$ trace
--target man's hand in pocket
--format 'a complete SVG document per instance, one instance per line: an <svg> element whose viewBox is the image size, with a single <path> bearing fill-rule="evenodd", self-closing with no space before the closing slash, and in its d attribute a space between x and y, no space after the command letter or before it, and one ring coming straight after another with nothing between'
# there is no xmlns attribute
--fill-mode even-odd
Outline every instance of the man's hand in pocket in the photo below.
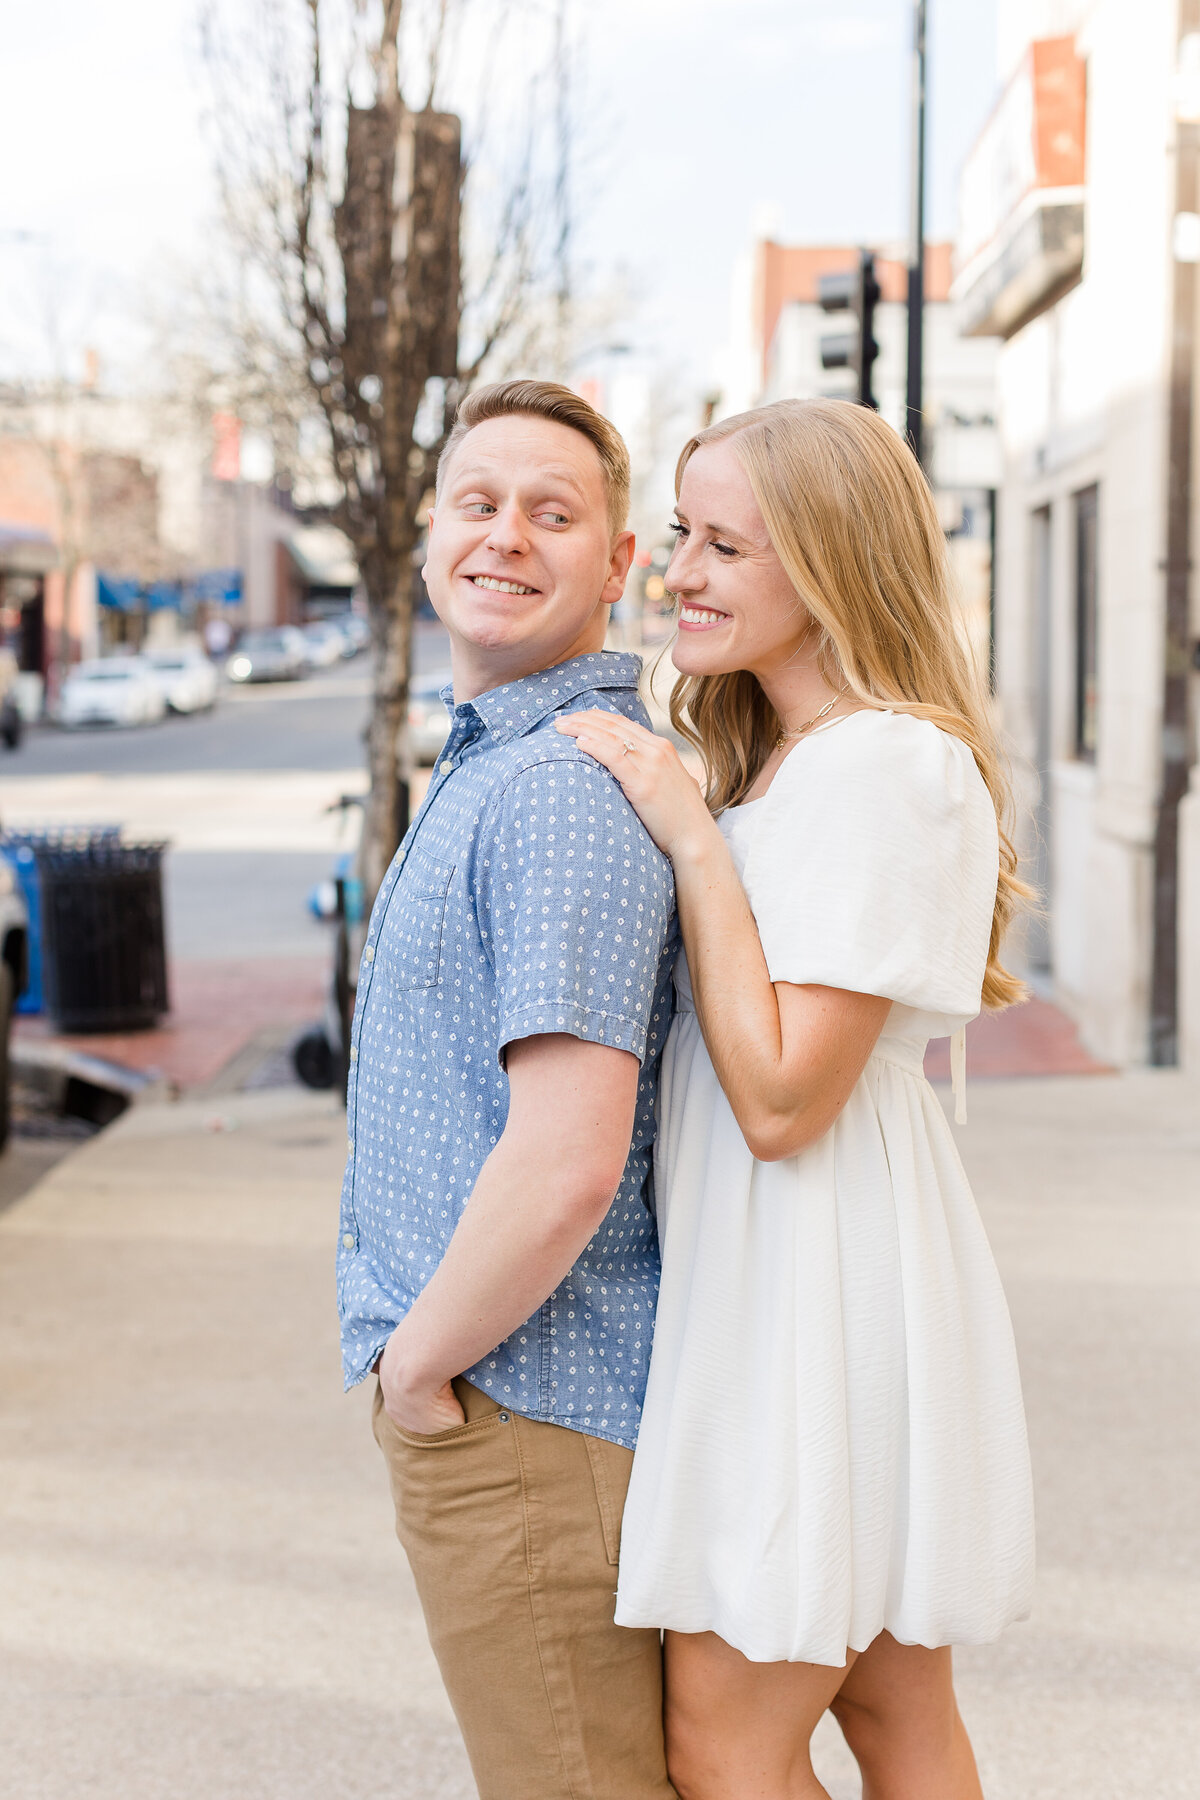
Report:
<svg viewBox="0 0 1200 1800"><path fill-rule="evenodd" d="M427 1378L422 1381L405 1358L404 1329L401 1325L388 1341L378 1367L385 1411L401 1430L417 1435L433 1435L465 1423L465 1415L449 1380L434 1388Z"/></svg>

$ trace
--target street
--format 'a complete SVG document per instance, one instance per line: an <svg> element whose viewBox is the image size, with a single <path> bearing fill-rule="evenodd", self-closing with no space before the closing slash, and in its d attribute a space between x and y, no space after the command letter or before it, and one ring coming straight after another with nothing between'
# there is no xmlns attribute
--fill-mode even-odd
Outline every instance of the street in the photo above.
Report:
<svg viewBox="0 0 1200 1800"><path fill-rule="evenodd" d="M306 894L330 870L337 851L353 848L356 821L326 812L341 794L364 791L363 734L369 705L370 673L366 654L298 682L223 688L216 710L138 729L68 732L46 727L28 735L19 751L0 762L0 823L12 827L112 822L122 824L127 839L166 839L171 846L165 861L168 953L179 960L326 957L329 933L306 911ZM418 674L443 668L449 660L440 626L424 623L416 631L414 661Z"/></svg>
<svg viewBox="0 0 1200 1800"><path fill-rule="evenodd" d="M361 659L311 681L223 691L215 712L129 731L65 732L47 728L30 736L19 753L0 766L0 820L9 827L119 822L127 840L164 838L171 844L165 860L168 950L176 958L322 955L327 933L304 909L307 890L329 871L340 825L323 810L342 793L363 789L361 734L368 702L369 675Z"/></svg>
<svg viewBox="0 0 1200 1800"><path fill-rule="evenodd" d="M214 711L181 717L169 714L161 723L133 729L93 728L75 732L46 727L29 734L19 751L0 765L4 777L47 777L87 773L109 777L141 775L151 771L165 775L200 769L272 771L298 767L325 769L349 767L359 759L370 677L365 655L297 681L239 686L224 684Z"/></svg>

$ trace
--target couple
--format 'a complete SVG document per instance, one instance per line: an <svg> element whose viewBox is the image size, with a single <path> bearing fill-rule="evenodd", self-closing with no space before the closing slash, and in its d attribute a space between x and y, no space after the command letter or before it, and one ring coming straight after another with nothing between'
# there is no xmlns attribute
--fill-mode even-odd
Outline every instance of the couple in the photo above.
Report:
<svg viewBox="0 0 1200 1800"><path fill-rule="evenodd" d="M432 1642L484 1800L799 1800L824 1794L808 1759L811 1731L832 1707L874 1800L971 1800L982 1792L952 1688L950 1645L988 1641L1028 1609L1033 1559L1029 1471L1012 1332L992 1259L941 1108L921 1073L925 1042L1018 995L998 951L1019 887L999 820L1006 796L987 717L956 630L943 540L925 479L904 444L867 409L836 401L783 402L718 423L684 446L668 583L678 605L678 721L705 760L706 797L640 708L637 659L603 652L608 609L621 595L633 553L626 448L601 415L565 388L523 380L476 391L462 406L441 460L425 575L453 648L453 725L424 804L382 885L368 925L353 1032L338 1282L347 1384L378 1372L374 1425Z"/></svg>

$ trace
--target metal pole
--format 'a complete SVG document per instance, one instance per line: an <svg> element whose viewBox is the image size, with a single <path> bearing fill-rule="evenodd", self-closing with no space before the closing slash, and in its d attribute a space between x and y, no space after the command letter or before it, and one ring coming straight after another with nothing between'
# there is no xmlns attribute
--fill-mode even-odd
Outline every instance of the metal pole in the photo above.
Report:
<svg viewBox="0 0 1200 1800"><path fill-rule="evenodd" d="M555 251L556 274L555 317L555 376L561 383L567 380L570 360L569 351L571 300L571 191L570 187L571 115L570 93L571 63L567 16L570 0L558 0L555 15L554 62L556 92L556 136L555 209L557 232Z"/></svg>
<svg viewBox="0 0 1200 1800"><path fill-rule="evenodd" d="M912 73L913 93L910 242L908 259L906 437L917 459L924 464L925 452L923 429L923 320L925 293L925 119L926 97L926 0L914 0Z"/></svg>
<svg viewBox="0 0 1200 1800"><path fill-rule="evenodd" d="M1174 244L1169 388L1164 653L1161 723L1161 781L1154 842L1153 937L1151 980L1150 1063L1170 1067L1179 1062L1179 809L1188 789L1192 747L1189 696L1189 609L1195 346L1196 342L1197 263ZM1190 115L1175 119L1175 215L1194 215L1200 205L1200 122ZM1200 30L1200 0L1181 0L1178 18L1178 41Z"/></svg>

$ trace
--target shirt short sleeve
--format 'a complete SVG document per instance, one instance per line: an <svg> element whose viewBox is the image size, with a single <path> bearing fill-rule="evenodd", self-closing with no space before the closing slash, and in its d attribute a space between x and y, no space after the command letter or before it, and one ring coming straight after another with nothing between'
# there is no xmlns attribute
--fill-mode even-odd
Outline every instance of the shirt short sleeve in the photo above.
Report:
<svg viewBox="0 0 1200 1800"><path fill-rule="evenodd" d="M610 774L571 751L540 761L517 774L500 793L479 833L475 889L480 927L497 975L498 1052L517 1039L558 1031L630 1052L643 1060L664 949L670 933L675 898L671 870Z"/></svg>
<svg viewBox="0 0 1200 1800"><path fill-rule="evenodd" d="M969 1018L979 1012L998 878L998 833L994 805L967 745L927 721L892 713L859 713L802 744L785 760L762 805L744 875L772 981L826 985L883 997L922 1010Z"/></svg>

